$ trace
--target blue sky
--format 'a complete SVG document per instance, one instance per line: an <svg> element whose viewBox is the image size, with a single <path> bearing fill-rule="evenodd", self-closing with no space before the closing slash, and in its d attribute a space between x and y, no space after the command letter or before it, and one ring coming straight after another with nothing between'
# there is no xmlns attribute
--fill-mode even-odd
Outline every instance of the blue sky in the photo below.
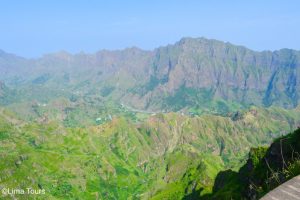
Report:
<svg viewBox="0 0 300 200"><path fill-rule="evenodd" d="M99 1L89 0L28 0L24 1L12 0L0 0L0 49L26 57L37 57L50 52L64 50L74 53L82 51L87 52L95 52L101 49L120 49L135 46L145 49L151 49L177 41L183 37L204 37L227 41L236 44L243 45L255 50L259 50L287 48L300 49L300 1L294 0L235 0L147 0L119 0Z"/></svg>

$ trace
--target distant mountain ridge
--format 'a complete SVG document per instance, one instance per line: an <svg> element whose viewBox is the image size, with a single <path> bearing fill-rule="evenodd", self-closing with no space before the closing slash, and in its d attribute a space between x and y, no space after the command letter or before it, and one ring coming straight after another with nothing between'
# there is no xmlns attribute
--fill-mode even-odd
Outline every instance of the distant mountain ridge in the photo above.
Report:
<svg viewBox="0 0 300 200"><path fill-rule="evenodd" d="M0 168L4 173L0 174L0 188L19 188L23 185L47 190L45 198L129 199L196 199L204 197L228 197L244 195L235 191L247 192L248 181L238 182L239 173L233 172L243 165L249 150L255 164L263 155L260 147L257 152L249 149L260 145L269 145L274 139L296 129L300 125L299 84L299 64L300 52L288 49L258 52L246 48L219 41L202 38L183 38L179 42L150 51L145 51L135 47L116 51L103 50L93 54L80 53L73 55L64 51L46 55L37 59L27 59L0 51L0 150L2 157ZM249 181L258 177L245 174ZM230 184L224 186L224 180Z"/></svg>
<svg viewBox="0 0 300 200"><path fill-rule="evenodd" d="M54 54L50 54L38 59L26 59L2 52L0 56L0 79L9 85L37 84L49 87L62 87L71 91L79 90L93 92L99 94L101 90L108 88L110 92L105 94L116 100L121 101L135 108L153 110L160 110L165 109L171 111L191 109L197 111L210 107L217 110L221 107L227 109L235 107L254 105L267 107L273 105L289 108L296 107L299 102L300 52L295 50L283 49L276 51L268 51L256 52L245 47L203 38L183 38L177 43L158 48L152 51L146 51L136 48L131 48L115 51L102 50L94 54L87 54L81 53L73 55L66 52L61 52Z"/></svg>

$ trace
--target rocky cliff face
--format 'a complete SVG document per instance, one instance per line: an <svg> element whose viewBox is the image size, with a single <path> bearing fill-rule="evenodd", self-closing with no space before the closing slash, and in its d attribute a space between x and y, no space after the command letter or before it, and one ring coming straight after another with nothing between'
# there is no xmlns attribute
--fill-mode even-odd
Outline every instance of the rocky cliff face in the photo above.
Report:
<svg viewBox="0 0 300 200"><path fill-rule="evenodd" d="M275 104L286 107L293 107L298 104L299 88L299 83L296 78L300 75L299 66L300 53L296 51L285 49L279 51L271 52L267 51L263 52L255 52L243 47L238 46L213 40L199 39L192 39L186 38L175 44L157 49L153 61L152 72L150 79L151 83L151 78L157 81L157 85L146 92L142 99L148 97L150 92L152 100L157 96L175 96L183 88L190 88L196 97L209 100L220 99L232 101L236 101L243 104L252 104L268 106ZM192 96L190 93L186 96ZM182 108L187 105L181 105Z"/></svg>
<svg viewBox="0 0 300 200"><path fill-rule="evenodd" d="M99 89L106 87L113 88L112 97L139 109L159 110L163 109L174 110L181 110L192 107L204 108L206 102L232 102L242 105L253 105L265 106L276 105L288 108L295 107L299 103L300 51L285 49L273 52L269 51L257 52L241 46L237 46L215 40L210 40L203 38L185 38L172 45L158 48L152 51L144 51L137 48L131 48L119 51L100 51L94 54L86 54L82 53L74 55L63 52L47 55L39 59L28 60L5 53L0 53L0 79L4 80L9 83L37 83L55 87L64 85L77 89L85 85L83 91Z"/></svg>

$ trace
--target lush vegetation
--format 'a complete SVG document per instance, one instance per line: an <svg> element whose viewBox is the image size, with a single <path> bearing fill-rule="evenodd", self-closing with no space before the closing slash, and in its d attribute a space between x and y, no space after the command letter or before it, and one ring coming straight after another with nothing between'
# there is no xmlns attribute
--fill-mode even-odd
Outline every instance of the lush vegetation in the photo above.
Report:
<svg viewBox="0 0 300 200"><path fill-rule="evenodd" d="M27 59L1 52L0 61L0 188L18 188L31 187L37 189L45 189L46 194L36 199L196 199L201 198L234 199L258 197L279 183L273 180L286 180L299 172L299 163L294 154L291 159L287 153L283 168L270 160L269 167L262 161L269 156L269 149L261 146L267 146L274 140L297 128L300 124L299 89L299 65L300 55L298 51L284 49L273 52L256 52L243 47L204 38L185 38L174 44L148 51L133 48L117 51L100 51L94 54L83 53L72 55L65 52L50 54L38 59ZM281 144L280 149L292 146L298 147L292 140L284 138L286 144L279 139L272 145ZM29 199L34 197L23 195L7 196L1 195L0 199ZM250 191L248 181L257 178L258 182L253 181ZM252 167L249 172L244 166ZM240 177L248 177L241 181Z"/></svg>
<svg viewBox="0 0 300 200"><path fill-rule="evenodd" d="M239 171L235 172L230 170L220 172L216 179L214 189L212 194L203 196L203 198L210 199L256 199L261 197L269 191L286 181L300 174L300 129L297 130L285 136L277 138L269 147L263 147L253 148L250 150L248 159L245 165L241 167Z"/></svg>
<svg viewBox="0 0 300 200"><path fill-rule="evenodd" d="M283 109L263 109L253 108L242 113L242 117L234 120L230 117L224 117L212 115L204 115L200 117L193 117L175 113L159 114L136 121L123 116L115 117L101 125L69 128L56 120L52 120L40 122L27 122L20 119L6 109L2 109L0 119L1 187L23 187L27 186L38 189L42 188L46 190L46 195L40 197L46 199L93 199L97 198L112 199L171 199L196 198L212 192L215 179L220 171L229 168L237 168L245 157L251 146L256 146L269 143L274 138L300 121L300 117L297 110L287 112ZM265 153L260 150L253 154L254 163L259 164L260 157ZM257 134L252 134L255 128ZM23 195L18 198L28 198ZM292 164L290 168L296 170Z"/></svg>

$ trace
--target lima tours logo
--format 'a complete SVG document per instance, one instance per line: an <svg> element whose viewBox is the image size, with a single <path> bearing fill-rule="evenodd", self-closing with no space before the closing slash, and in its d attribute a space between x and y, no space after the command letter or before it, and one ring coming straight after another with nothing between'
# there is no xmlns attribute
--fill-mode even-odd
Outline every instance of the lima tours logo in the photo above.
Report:
<svg viewBox="0 0 300 200"><path fill-rule="evenodd" d="M46 193L45 189L39 189L27 188L23 189L17 188L2 188L1 191L2 195L6 196L9 195L26 195L24 194L29 195L42 195Z"/></svg>

